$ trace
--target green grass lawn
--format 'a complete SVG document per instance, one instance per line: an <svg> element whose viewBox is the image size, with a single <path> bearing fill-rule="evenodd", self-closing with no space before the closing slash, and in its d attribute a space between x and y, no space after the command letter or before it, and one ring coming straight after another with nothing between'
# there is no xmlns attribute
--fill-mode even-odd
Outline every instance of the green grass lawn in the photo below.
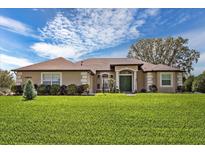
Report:
<svg viewBox="0 0 205 154"><path fill-rule="evenodd" d="M23 101L21 96L0 96L0 144L205 144L205 95L201 94L138 94L135 96L128 96L120 94L108 95L100 94L96 96L38 96L34 101Z"/></svg>

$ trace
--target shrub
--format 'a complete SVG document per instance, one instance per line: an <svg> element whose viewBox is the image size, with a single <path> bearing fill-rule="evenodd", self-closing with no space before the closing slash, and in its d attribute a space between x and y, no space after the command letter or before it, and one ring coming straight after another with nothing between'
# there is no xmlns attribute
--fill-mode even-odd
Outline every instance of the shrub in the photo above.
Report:
<svg viewBox="0 0 205 154"><path fill-rule="evenodd" d="M67 89L67 93L70 95L74 95L78 92L77 89L78 89L76 85L75 84L71 84L69 85L68 85Z"/></svg>
<svg viewBox="0 0 205 154"><path fill-rule="evenodd" d="M51 93L51 85L46 85L46 89L45 93L46 95L50 95Z"/></svg>
<svg viewBox="0 0 205 154"><path fill-rule="evenodd" d="M46 91L46 85L41 84L40 87L39 85L37 91L39 95L45 95Z"/></svg>
<svg viewBox="0 0 205 154"><path fill-rule="evenodd" d="M89 92L89 85L87 84L82 84L84 85L80 85L77 87L77 91L79 95L80 95L84 93L88 94Z"/></svg>
<svg viewBox="0 0 205 154"><path fill-rule="evenodd" d="M144 88L143 87L140 91L140 92L145 93L148 91Z"/></svg>
<svg viewBox="0 0 205 154"><path fill-rule="evenodd" d="M150 85L149 88L150 92L157 92L158 89L157 89L156 85Z"/></svg>
<svg viewBox="0 0 205 154"><path fill-rule="evenodd" d="M201 74L195 78L192 84L192 91L196 92L200 92L205 93L205 72Z"/></svg>
<svg viewBox="0 0 205 154"><path fill-rule="evenodd" d="M184 92L185 90L184 86L177 86L176 92Z"/></svg>
<svg viewBox="0 0 205 154"><path fill-rule="evenodd" d="M50 93L52 95L58 95L60 89L60 85L55 84L51 86Z"/></svg>
<svg viewBox="0 0 205 154"><path fill-rule="evenodd" d="M63 85L62 85L59 90L59 95L67 95L67 86Z"/></svg>
<svg viewBox="0 0 205 154"><path fill-rule="evenodd" d="M38 86L37 84L36 84L34 84L34 87L37 92Z"/></svg>
<svg viewBox="0 0 205 154"><path fill-rule="evenodd" d="M50 95L51 87L51 85L47 85L41 84L42 85L38 86L38 94L41 95Z"/></svg>
<svg viewBox="0 0 205 154"><path fill-rule="evenodd" d="M83 86L83 92L89 93L89 86L90 85L86 84L81 85Z"/></svg>
<svg viewBox="0 0 205 154"><path fill-rule="evenodd" d="M194 80L194 76L190 76L185 80L184 85L184 90L188 92L192 92L192 84Z"/></svg>
<svg viewBox="0 0 205 154"><path fill-rule="evenodd" d="M14 94L15 92L15 95L22 95L23 93L23 86L21 85L13 85L11 88L11 90Z"/></svg>
<svg viewBox="0 0 205 154"><path fill-rule="evenodd" d="M27 80L25 85L24 88L23 92L23 96L26 100L30 100L34 99L37 95L37 93L31 80Z"/></svg>

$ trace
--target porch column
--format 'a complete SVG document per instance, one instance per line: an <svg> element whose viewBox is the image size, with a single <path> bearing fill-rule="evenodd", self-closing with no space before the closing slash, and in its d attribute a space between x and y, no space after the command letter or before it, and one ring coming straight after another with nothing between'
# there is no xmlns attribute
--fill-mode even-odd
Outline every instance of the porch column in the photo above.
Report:
<svg viewBox="0 0 205 154"><path fill-rule="evenodd" d="M116 86L118 90L119 88L119 71L116 71Z"/></svg>
<svg viewBox="0 0 205 154"><path fill-rule="evenodd" d="M133 79L134 77L133 81L134 80L133 84L134 86L133 91L134 93L137 89L137 81L136 83L137 77L137 71L134 71L134 74Z"/></svg>

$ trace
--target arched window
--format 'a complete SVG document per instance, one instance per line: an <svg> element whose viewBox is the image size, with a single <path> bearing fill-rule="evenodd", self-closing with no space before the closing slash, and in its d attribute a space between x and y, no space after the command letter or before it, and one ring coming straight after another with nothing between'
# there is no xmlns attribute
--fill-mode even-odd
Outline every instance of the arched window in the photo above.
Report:
<svg viewBox="0 0 205 154"><path fill-rule="evenodd" d="M102 84L103 88L102 86L103 90L105 90L109 89L109 83L108 76L109 78L108 74L102 74Z"/></svg>
<svg viewBox="0 0 205 154"><path fill-rule="evenodd" d="M120 74L132 74L132 71L126 70L122 70L124 71L120 71Z"/></svg>

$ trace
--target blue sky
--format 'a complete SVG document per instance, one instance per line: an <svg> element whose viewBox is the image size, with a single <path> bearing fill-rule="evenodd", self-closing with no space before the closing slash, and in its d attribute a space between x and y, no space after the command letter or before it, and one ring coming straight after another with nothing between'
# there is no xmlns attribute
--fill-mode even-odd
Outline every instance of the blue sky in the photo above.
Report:
<svg viewBox="0 0 205 154"><path fill-rule="evenodd" d="M11 69L50 59L61 56L74 61L94 57L126 57L130 45L140 39L145 38L175 36L181 36L189 39L189 47L200 51L201 57L198 63L194 65L194 74L198 74L205 70L205 9L0 9L0 67L3 69Z"/></svg>

